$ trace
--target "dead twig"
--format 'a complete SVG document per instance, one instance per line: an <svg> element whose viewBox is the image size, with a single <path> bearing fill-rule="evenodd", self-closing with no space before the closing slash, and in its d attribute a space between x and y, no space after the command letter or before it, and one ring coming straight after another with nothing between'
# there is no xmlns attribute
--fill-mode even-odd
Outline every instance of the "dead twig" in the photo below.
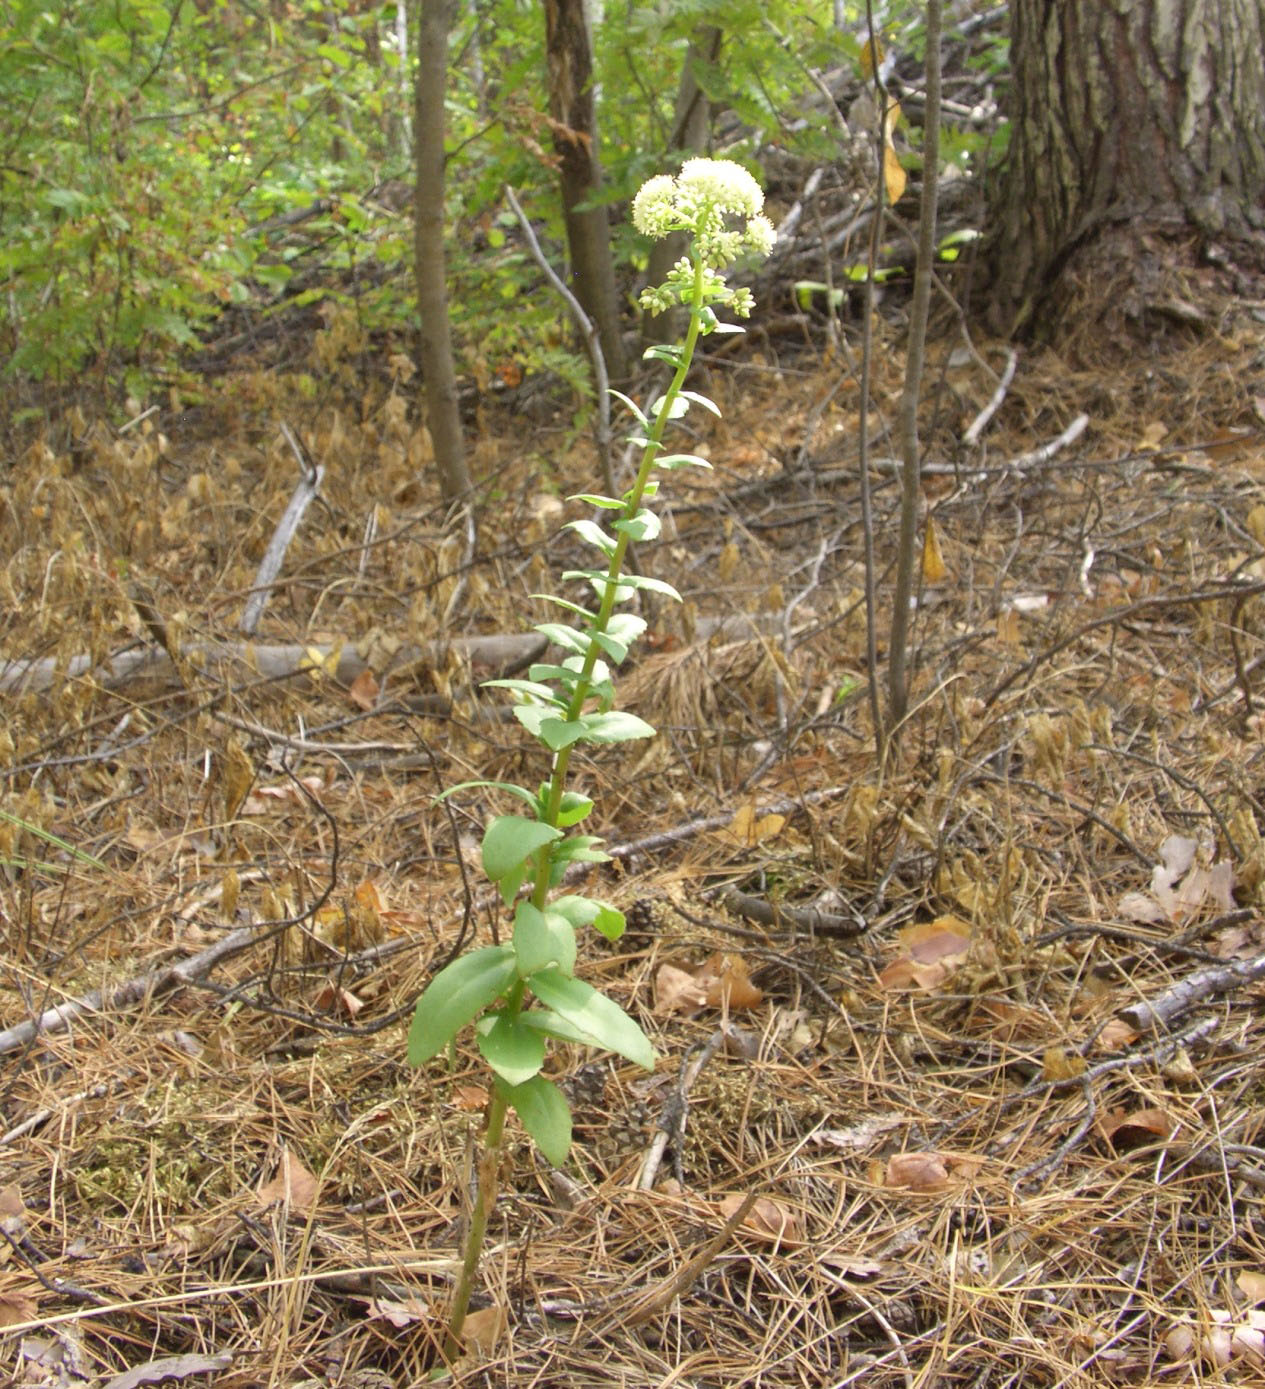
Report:
<svg viewBox="0 0 1265 1389"><path fill-rule="evenodd" d="M324 477L324 467L313 462L288 425L283 420L280 430L299 463L300 479L279 521L259 566L239 627L243 635L252 636L266 607L289 546L309 505L318 494Z"/></svg>

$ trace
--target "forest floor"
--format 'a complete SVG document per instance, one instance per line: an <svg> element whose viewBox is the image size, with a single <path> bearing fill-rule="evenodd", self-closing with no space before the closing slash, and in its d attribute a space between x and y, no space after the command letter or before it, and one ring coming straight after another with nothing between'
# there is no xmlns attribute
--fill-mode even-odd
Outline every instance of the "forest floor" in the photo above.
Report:
<svg viewBox="0 0 1265 1389"><path fill-rule="evenodd" d="M552 1068L573 1099L577 1145L560 1172L515 1136L458 1383L495 1386L1009 1386L1260 1382L1265 1351L1265 1041L1262 1028L1265 507L1261 323L1233 304L1211 326L1158 333L1149 348L1086 367L1047 350L1026 355L978 444L962 435L995 392L1007 352L945 328L932 346L923 430L933 534L917 604L913 712L879 766L869 709L855 367L818 326L787 339L754 333L701 380L725 414L696 440L716 469L667 479L665 539L639 558L685 594L683 610L660 608L619 686L620 702L659 727L659 739L586 756L579 772L615 858L589 881L629 913L623 941L586 943L580 968L639 1017L662 1057L654 1074L560 1048ZM485 1091L468 1034L449 1067L407 1068L403 1040L414 999L454 947L506 929L476 872L479 830L497 797L472 788L437 806L438 790L474 778L541 779L539 754L453 638L522 633L549 611L534 598L577 559L568 495L595 487L592 444L560 403L518 384L469 402L479 540L442 524L404 358L378 354L335 314L288 369L241 359L190 408L161 407L123 429L79 420L74 444L35 443L0 482L6 659L3 743L4 810L98 860L92 865L12 824L0 828L4 954L0 983L0 1377L20 1385L416 1386L434 1364L457 1259ZM904 352L895 313L879 320L871 416L879 645L885 650L898 489L890 458ZM326 470L250 645L238 629L257 567L300 474L282 423ZM161 635L174 662L100 664ZM264 645L300 652L289 675L265 670ZM1083 412L1084 432L1049 450Z"/></svg>

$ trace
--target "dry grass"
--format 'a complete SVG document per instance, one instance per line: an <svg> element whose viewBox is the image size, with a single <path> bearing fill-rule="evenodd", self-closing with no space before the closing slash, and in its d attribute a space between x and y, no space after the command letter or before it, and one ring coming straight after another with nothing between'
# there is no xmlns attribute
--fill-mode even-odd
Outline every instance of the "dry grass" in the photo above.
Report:
<svg viewBox="0 0 1265 1389"><path fill-rule="evenodd" d="M458 1369L460 1383L535 1386L1032 1386L1253 1381L1260 1369L1171 1361L1164 1337L1263 1300L1260 991L1249 982L1191 1004L1160 1037L1124 1028L1119 1012L1201 969L1261 956L1260 595L1222 596L1226 583L1260 581L1265 468L1246 390L1250 352L1230 333L1118 369L1073 373L1051 357L1024 364L989 445L928 480L949 577L921 594L916 709L888 766L876 768L866 710L860 533L851 434L856 390L799 358L799 377L742 364L710 383L727 410L715 477L672 489L675 536L646 557L689 598L622 688L664 735L630 761L607 751L581 766L607 837L628 847L602 885L631 911L619 949L590 948L584 969L642 1018L664 1057L655 1076L579 1055L556 1058L577 1110L576 1156L561 1175L519 1144L484 1264L485 1345ZM98 856L104 869L73 865L28 834L3 829L5 855L55 861L4 870L3 1025L199 952L246 926L255 940L201 977L83 1017L10 1051L1 1096L0 1362L17 1383L84 1385L165 1356L233 1355L216 1385L416 1385L433 1365L468 1192L483 1080L471 1053L417 1075L403 1065L403 1018L461 932L485 937L497 924L473 876L482 794L436 808L435 790L465 777L540 778L534 751L459 666L397 678L367 711L318 669L268 685L240 664L208 673L182 663L180 683L106 687L85 677L7 701L4 808ZM264 621L276 641L434 637L461 575L462 550L415 481L426 452L392 383L332 387L323 404L296 412L284 376L239 377L198 419L158 418L121 435L84 424L76 451L51 441L12 461L4 483L6 657L100 655L147 636L133 598L141 586L176 648L229 635L294 477L276 421L298 427L330 471L324 501L306 520ZM571 550L558 498L586 484L587 459L489 406L478 445L483 531L457 628L515 631ZM1199 863L1233 865L1235 903L1196 896L1149 924L1121 901L1150 887L1161 844L1174 833L1199 840ZM665 965L694 972L718 950L741 959L763 996L745 1008L665 1013ZM730 882L768 900L867 923L856 938L766 928L728 916L708 894ZM975 367L944 373L926 425L938 462L993 388ZM1092 426L1075 450L1026 470L1007 462L1054 435L1082 408ZM761 613L760 631L690 640L698 618ZM663 1116L675 1123L653 1190L635 1184ZM874 472L884 565L895 487ZM897 387L895 349L880 354L879 412ZM714 1237L746 1193L761 1199L718 1249ZM782 796L803 807L779 823L749 813ZM714 827L637 845L709 815ZM780 472L805 444L815 467Z"/></svg>

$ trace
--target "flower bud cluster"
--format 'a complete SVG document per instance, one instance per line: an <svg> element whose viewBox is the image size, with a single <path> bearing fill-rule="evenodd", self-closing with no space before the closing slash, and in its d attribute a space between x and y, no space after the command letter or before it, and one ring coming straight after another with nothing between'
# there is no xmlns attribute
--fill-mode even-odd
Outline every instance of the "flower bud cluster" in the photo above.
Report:
<svg viewBox="0 0 1265 1389"><path fill-rule="evenodd" d="M747 250L763 259L773 250L775 230L763 211L763 190L747 170L733 161L698 158L687 161L677 176L662 175L651 178L638 190L631 213L637 230L657 240L679 231L689 235L704 276L704 303L722 304L739 317L749 316L753 302L748 289L730 290L719 273ZM659 314L694 295L695 263L684 258L673 267L663 285L647 288L640 297L643 309Z"/></svg>

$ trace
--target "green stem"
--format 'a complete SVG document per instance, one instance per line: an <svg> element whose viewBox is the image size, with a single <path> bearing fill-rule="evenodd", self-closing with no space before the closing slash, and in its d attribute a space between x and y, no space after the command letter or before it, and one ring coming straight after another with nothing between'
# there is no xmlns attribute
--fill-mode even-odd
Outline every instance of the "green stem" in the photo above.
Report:
<svg viewBox="0 0 1265 1389"><path fill-rule="evenodd" d="M488 1106L484 1140L477 1178L477 1186L462 1266L454 1292L450 1317L442 1353L444 1361L450 1366L465 1350L461 1338L489 1221L496 1202L504 1129L509 1102L495 1085Z"/></svg>
<svg viewBox="0 0 1265 1389"><path fill-rule="evenodd" d="M509 1103L499 1087L494 1087L488 1104L482 1154L479 1165L476 1194L442 1354L450 1366L463 1352L462 1335L490 1217L496 1203L504 1129ZM620 516L631 520L639 511L675 400L683 387L702 328L701 313L705 266L697 257L689 324L680 360L656 418L652 421L639 470ZM609 562L601 603L589 631L604 634L614 609L618 584L629 543L627 531L621 531ZM571 749L569 745L554 756L543 821L556 827L564 793ZM600 648L592 639L564 717L569 721L578 719L589 696ZM543 909L549 888L549 857L547 845L538 856L532 902ZM520 982L506 995L505 1012L513 1017L521 1008L526 986Z"/></svg>
<svg viewBox="0 0 1265 1389"><path fill-rule="evenodd" d="M694 254L694 285L689 305L690 319L679 362L650 429L640 465L633 485L628 493L620 519L632 519L639 511L674 403L683 388L701 331L705 264ZM589 631L604 634L614 609L619 580L630 541L627 531L619 531L615 548L610 557L601 602ZM572 745L568 745L555 755L542 822L556 827L566 784ZM565 715L568 722L578 719L591 692L593 672L601 650L595 640L591 640ZM532 902L539 908L544 908L549 886L549 853L546 845L538 854Z"/></svg>

